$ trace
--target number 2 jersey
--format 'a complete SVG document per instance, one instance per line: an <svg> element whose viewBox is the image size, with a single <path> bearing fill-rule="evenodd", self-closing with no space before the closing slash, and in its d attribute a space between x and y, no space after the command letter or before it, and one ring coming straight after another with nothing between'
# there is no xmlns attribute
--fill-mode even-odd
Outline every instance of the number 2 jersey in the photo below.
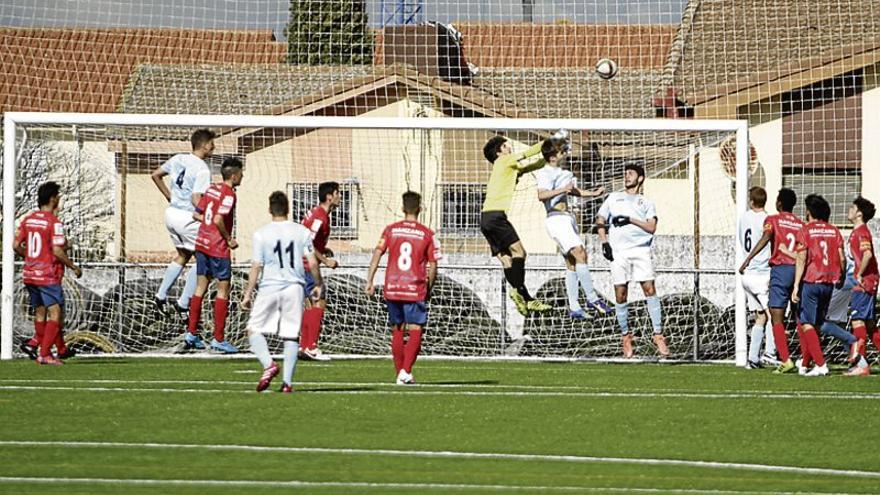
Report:
<svg viewBox="0 0 880 495"><path fill-rule="evenodd" d="M795 250L796 244L796 238L799 232L804 225L804 222L794 214L789 212L782 212L777 214L768 216L765 221L763 227L763 232L770 232L773 234L772 245L772 250L769 261L770 266L781 265L795 265L795 259L781 251L780 247L785 246L792 254Z"/></svg>
<svg viewBox="0 0 880 495"><path fill-rule="evenodd" d="M741 216L738 227L738 241L747 256L761 238L767 216L767 213L763 211L756 211L749 209ZM769 274L770 269L769 262L771 248L768 244L753 258L746 270L746 273L759 274Z"/></svg>
<svg viewBox="0 0 880 495"><path fill-rule="evenodd" d="M39 210L28 215L22 220L15 241L16 245L26 242L26 253L22 276L24 284L39 286L59 285L64 273L64 265L54 256L53 247L66 247L66 241L63 225L53 213L47 211Z"/></svg>
<svg viewBox="0 0 880 495"><path fill-rule="evenodd" d="M405 302L420 302L425 300L427 293L427 262L437 262L441 257L439 242L435 239L433 231L418 222L405 220L387 226L383 232L376 249L389 253L388 263L385 274L384 295L386 300Z"/></svg>
<svg viewBox="0 0 880 495"><path fill-rule="evenodd" d="M199 228L198 235L196 239L196 250L210 256L218 258L230 258L230 252L227 242L221 235L217 227L214 223L216 216L220 215L223 219L226 230L231 236L233 227L236 196L234 189L224 182L211 184L202 197L197 210L204 216Z"/></svg>
<svg viewBox="0 0 880 495"><path fill-rule="evenodd" d="M844 242L840 231L832 225L823 221L813 221L803 226L796 236L797 252L807 251L807 261L803 281L807 283L837 283L841 277L842 269L839 253L843 248Z"/></svg>

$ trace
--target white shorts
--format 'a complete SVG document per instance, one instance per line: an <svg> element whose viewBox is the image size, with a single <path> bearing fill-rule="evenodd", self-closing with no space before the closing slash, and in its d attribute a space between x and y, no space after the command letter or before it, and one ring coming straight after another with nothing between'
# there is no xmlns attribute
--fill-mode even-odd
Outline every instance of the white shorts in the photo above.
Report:
<svg viewBox="0 0 880 495"><path fill-rule="evenodd" d="M554 214L546 218L546 229L549 236L555 241L561 252L566 255L572 248L585 245L578 234L578 232L574 217L567 214Z"/></svg>
<svg viewBox="0 0 880 495"><path fill-rule="evenodd" d="M199 229L200 223L192 218L193 212L187 211L172 207L168 207L165 211L165 224L172 242L175 247L185 249L192 252L195 252L195 244Z"/></svg>
<svg viewBox="0 0 880 495"><path fill-rule="evenodd" d="M654 280L654 274L651 250L650 246L643 246L624 250L613 250L613 254L614 260L610 264L612 283L615 285L625 285L631 281L641 282Z"/></svg>
<svg viewBox="0 0 880 495"><path fill-rule="evenodd" d="M283 339L299 339L303 310L303 298L304 290L302 285L294 284L282 290L270 293L259 293L256 297L247 326L249 330L263 334L269 334L276 335Z"/></svg>
<svg viewBox="0 0 880 495"><path fill-rule="evenodd" d="M770 273L763 274L747 273L742 276L742 283L746 296L748 311L765 311L769 306L769 293Z"/></svg>

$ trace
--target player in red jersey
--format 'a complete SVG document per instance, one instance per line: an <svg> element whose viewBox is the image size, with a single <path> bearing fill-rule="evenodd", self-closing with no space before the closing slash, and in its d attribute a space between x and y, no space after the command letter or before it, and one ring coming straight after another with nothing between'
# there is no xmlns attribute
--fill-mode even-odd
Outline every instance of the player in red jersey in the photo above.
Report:
<svg viewBox="0 0 880 495"><path fill-rule="evenodd" d="M336 182L325 182L320 184L318 190L319 204L310 211L301 223L312 232L312 239L315 256L319 263L333 269L337 268L339 264L332 256L332 252L326 247L330 236L330 213L341 204L340 185ZM301 343L300 357L307 360L328 361L330 358L321 352L317 345L320 335L323 317L326 307L326 292L323 292L320 299L313 301L307 298L302 320ZM309 295L314 287L314 281L311 276L307 260L305 260L306 288L305 293Z"/></svg>
<svg viewBox="0 0 880 495"><path fill-rule="evenodd" d="M426 304L436 277L437 263L441 256L439 244L435 238L433 231L418 222L418 216L421 211L421 195L408 190L402 197L405 219L387 226L374 250L367 276L365 294L372 296L375 290L373 281L380 260L385 252L390 253L385 274L384 295L389 313L389 321L392 327L392 354L397 376L397 384L413 384L412 367L420 351L423 329L427 321L427 309ZM409 334L405 340L404 331Z"/></svg>
<svg viewBox="0 0 880 495"><path fill-rule="evenodd" d="M854 263L853 274L856 284L852 289L850 308L853 333L857 340L850 352L850 362L858 362L847 374L851 376L865 376L870 374L870 368L864 358L868 331L872 329L872 340L876 348L880 349L880 332L876 328L875 303L880 275L876 258L874 253L872 236L867 224L875 215L876 209L873 203L862 197L857 197L850 206L848 212L848 220L853 223L854 227L849 239L849 250Z"/></svg>
<svg viewBox="0 0 880 495"><path fill-rule="evenodd" d="M769 262L771 268L769 296L769 307L774 339L781 363L774 373L785 373L795 369L795 363L791 360L787 337L784 324L785 310L794 291L796 247L796 236L805 223L792 212L797 202L796 192L787 188L779 189L775 207L779 213L766 217L763 227L763 235L743 262L739 270L743 274L753 258L759 254L768 243L772 241L771 255Z"/></svg>
<svg viewBox="0 0 880 495"><path fill-rule="evenodd" d="M226 158L221 167L222 182L212 184L205 192L193 217L201 222L196 240L196 250L198 279L195 293L191 300L187 332L184 338L185 348L204 349L204 344L198 334L198 326L201 314L202 300L212 279L217 279L217 294L214 304L214 316L215 322L213 338L210 344L211 349L230 354L239 352L237 348L225 341L225 326L229 305L228 300L231 288L231 250L236 249L238 244L232 235L236 201L235 188L240 185L243 177L243 163L236 158Z"/></svg>
<svg viewBox="0 0 880 495"><path fill-rule="evenodd" d="M61 360L51 356L51 348L54 343L60 358L69 357L70 353L64 344L62 329L64 301L61 283L65 266L73 270L78 279L82 274L81 269L70 260L66 253L66 241L63 225L55 215L60 201L60 186L54 182L48 182L41 185L38 190L38 210L28 215L22 220L14 242L13 250L25 259L23 270L23 281L30 296L30 302L35 314L35 336L19 348L40 364L55 365L63 364ZM39 345L39 355L36 349Z"/></svg>
<svg viewBox="0 0 880 495"><path fill-rule="evenodd" d="M796 292L791 295L792 302L800 305L798 318L801 329L800 338L804 350L803 367L808 366L810 360L814 360L816 365L811 371L806 372L806 376L823 376L829 373L816 329L822 326L831 298L834 286L842 282L846 275L846 261L843 248L844 242L840 231L828 222L831 212L830 204L821 195L811 194L805 200L808 223L801 228L796 237L796 261L795 288L800 287L800 293Z"/></svg>

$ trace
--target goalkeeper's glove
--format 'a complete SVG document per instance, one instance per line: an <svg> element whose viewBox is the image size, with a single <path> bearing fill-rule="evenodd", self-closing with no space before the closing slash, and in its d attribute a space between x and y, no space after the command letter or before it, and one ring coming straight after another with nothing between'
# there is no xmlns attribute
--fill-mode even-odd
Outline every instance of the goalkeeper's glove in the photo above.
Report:
<svg viewBox="0 0 880 495"><path fill-rule="evenodd" d="M612 249L609 243L610 242L605 242L603 243L602 244L602 252L604 257L609 261L614 261Z"/></svg>
<svg viewBox="0 0 880 495"><path fill-rule="evenodd" d="M552 139L556 140L557 141L563 141L567 140L570 134L569 130L564 129L560 129L553 134Z"/></svg>
<svg viewBox="0 0 880 495"><path fill-rule="evenodd" d="M621 215L620 216L616 216L612 218L612 225L616 227L621 227L627 225L631 223L630 217Z"/></svg>

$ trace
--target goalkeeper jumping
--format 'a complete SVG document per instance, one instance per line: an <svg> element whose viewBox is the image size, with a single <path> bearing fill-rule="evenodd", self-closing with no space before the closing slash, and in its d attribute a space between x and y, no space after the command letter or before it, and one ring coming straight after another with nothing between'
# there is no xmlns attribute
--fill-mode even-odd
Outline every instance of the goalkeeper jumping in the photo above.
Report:
<svg viewBox="0 0 880 495"><path fill-rule="evenodd" d="M550 140L554 146L563 146L567 140L568 132L561 129L549 139L538 143L524 151L515 153L509 140L502 136L494 136L484 145L483 152L485 158L493 165L486 192L486 197L481 210L480 227L490 246L492 255L498 258L504 269L505 278L514 290L509 293L519 313L526 316L532 312L548 312L552 307L532 297L525 285L525 264L526 252L513 225L509 222L506 213L510 206L517 181L521 175L541 169L547 162L540 156L543 143Z"/></svg>

